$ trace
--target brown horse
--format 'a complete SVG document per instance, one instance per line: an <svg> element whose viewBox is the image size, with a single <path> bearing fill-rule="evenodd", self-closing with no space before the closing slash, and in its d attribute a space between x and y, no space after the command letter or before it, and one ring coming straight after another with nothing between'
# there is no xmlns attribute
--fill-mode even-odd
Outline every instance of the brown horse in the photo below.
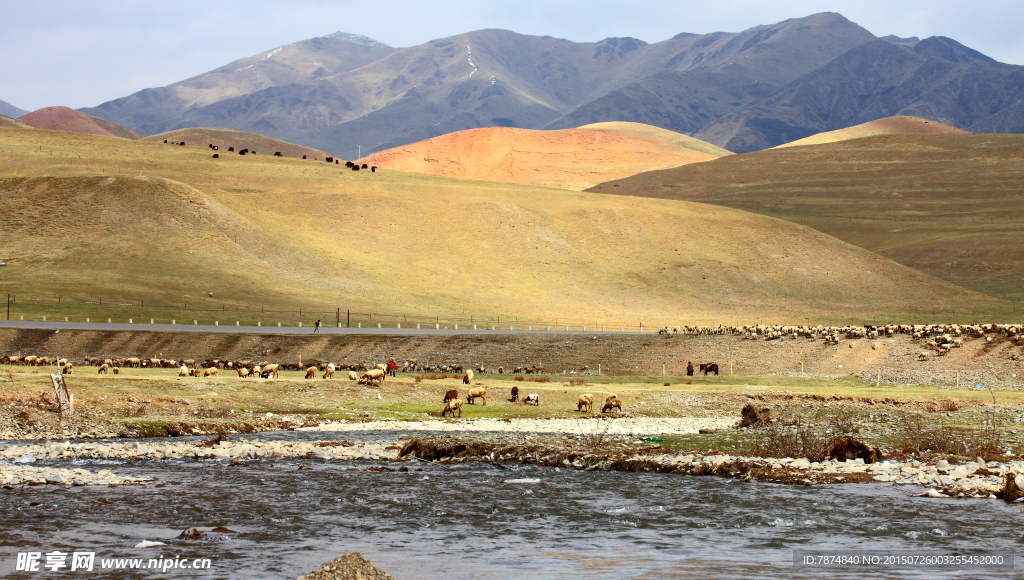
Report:
<svg viewBox="0 0 1024 580"><path fill-rule="evenodd" d="M700 371L706 376L709 372L713 372L717 377L719 374L719 366L715 363L700 363Z"/></svg>

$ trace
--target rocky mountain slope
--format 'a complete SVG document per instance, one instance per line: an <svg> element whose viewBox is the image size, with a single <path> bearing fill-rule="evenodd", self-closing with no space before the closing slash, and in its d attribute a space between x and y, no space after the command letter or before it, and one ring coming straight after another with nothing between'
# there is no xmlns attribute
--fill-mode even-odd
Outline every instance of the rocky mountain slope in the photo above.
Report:
<svg viewBox="0 0 1024 580"><path fill-rule="evenodd" d="M503 30L479 30L397 50L365 38L340 33L280 47L164 88L150 89L84 111L148 133L197 126L214 126L254 132L317 148L347 159L465 129L495 126L558 129L612 121L643 123L694 136L735 152L751 151L893 115L919 115L970 131L1009 132L1024 128L1024 67L999 63L948 38L878 38L840 14L822 13L734 33L684 34L653 44L634 38L610 38L591 43L523 35Z"/></svg>

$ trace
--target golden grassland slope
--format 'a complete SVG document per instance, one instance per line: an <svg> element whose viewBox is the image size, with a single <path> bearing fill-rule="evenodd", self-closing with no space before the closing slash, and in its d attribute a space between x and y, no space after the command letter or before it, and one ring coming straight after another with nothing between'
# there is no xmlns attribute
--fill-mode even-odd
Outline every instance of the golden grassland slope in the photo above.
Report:
<svg viewBox="0 0 1024 580"><path fill-rule="evenodd" d="M364 158L359 162L393 170L449 177L567 189L580 190L610 179L616 179L651 169L672 167L714 159L719 155L664 141L656 141L619 131L584 129L570 129L547 131L499 127L490 127L460 131L375 153Z"/></svg>
<svg viewBox="0 0 1024 580"><path fill-rule="evenodd" d="M32 128L31 126L21 122L17 120L6 116L0 115L0 126L6 127L23 128Z"/></svg>
<svg viewBox="0 0 1024 580"><path fill-rule="evenodd" d="M145 298L196 303L284 306L325 305L414 314L469 315L483 313L548 321L653 325L669 319L697 322L790 322L902 317L912 314L942 315L955 308L1002 308L991 299L937 280L803 226L742 211L706 204L573 192L388 171L356 172L314 161L264 156L229 156L216 160L198 149L61 132L0 128L0 204L9 209L0 217L3 260L9 265L0 270L0 289L28 297L35 294Z"/></svg>
<svg viewBox="0 0 1024 580"><path fill-rule="evenodd" d="M196 145L208 150L210 143L219 147L218 153L222 156L231 153L237 155L239 150L246 149L261 155L272 155L279 151L283 156L300 158L304 155L311 159L324 160L327 154L323 151L254 133L221 128L195 127L170 131L140 138L139 141L162 143L166 140L170 144L185 142L187 147ZM227 151L231 147L235 148L234 152Z"/></svg>
<svg viewBox="0 0 1024 580"><path fill-rule="evenodd" d="M590 191L625 195L699 201L760 213L804 224L937 277L987 294L1018 300L1024 298L1024 162L1024 134L954 134L886 135L804 147L783 148L732 156L702 164L640 174L623 180L599 185Z"/></svg>
<svg viewBox="0 0 1024 580"><path fill-rule="evenodd" d="M866 137L891 134L919 134L952 133L968 134L968 132L946 124L923 118L911 116L891 116L850 127L833 131L823 132L801 139L780 145L774 148L780 148L809 145L816 145Z"/></svg>
<svg viewBox="0 0 1024 580"><path fill-rule="evenodd" d="M127 139L135 139L142 136L137 132L112 122L65 107L56 106L42 108L20 117L19 121L36 128L98 135L119 137Z"/></svg>
<svg viewBox="0 0 1024 580"><path fill-rule="evenodd" d="M581 129L598 130L620 133L648 140L673 144L689 149L718 157L732 155L732 152L702 140L677 132L647 124L621 121L607 122L594 123L577 127Z"/></svg>

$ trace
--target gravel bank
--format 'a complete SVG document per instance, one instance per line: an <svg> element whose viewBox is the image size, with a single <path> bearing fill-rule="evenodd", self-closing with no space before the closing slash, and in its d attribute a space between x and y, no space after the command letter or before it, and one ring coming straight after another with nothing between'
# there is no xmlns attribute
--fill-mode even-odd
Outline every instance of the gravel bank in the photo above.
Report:
<svg viewBox="0 0 1024 580"><path fill-rule="evenodd" d="M355 423L334 422L298 429L304 431L411 431L456 432L524 433L543 434L633 436L694 434L703 429L723 429L731 427L737 423L737 419L696 417L650 418L639 417L617 418L588 417L577 419L498 419L492 418L422 421L381 420Z"/></svg>

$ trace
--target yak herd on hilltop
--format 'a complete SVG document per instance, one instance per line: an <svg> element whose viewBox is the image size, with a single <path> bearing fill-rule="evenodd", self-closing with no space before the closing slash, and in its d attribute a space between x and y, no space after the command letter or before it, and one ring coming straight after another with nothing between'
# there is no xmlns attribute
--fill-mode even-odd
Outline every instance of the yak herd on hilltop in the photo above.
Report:
<svg viewBox="0 0 1024 580"><path fill-rule="evenodd" d="M372 172L376 172L377 166L370 166L364 163L360 165L350 161L346 161L344 165L353 171L369 169ZM216 159L220 158L219 151L219 146L211 143L207 147L214 152L212 158ZM325 162L329 164L340 164L341 159L337 159L332 156L325 156ZM257 151L246 148L242 148L237 151L239 155L243 156L250 153L255 155ZM185 146L186 141L174 142L170 142L166 138L162 143L174 145ZM284 157L283 152L277 151L272 155L275 157ZM235 152L235 147L229 146L227 152ZM302 155L303 160L307 160L307 155ZM315 157L313 161L319 161Z"/></svg>

